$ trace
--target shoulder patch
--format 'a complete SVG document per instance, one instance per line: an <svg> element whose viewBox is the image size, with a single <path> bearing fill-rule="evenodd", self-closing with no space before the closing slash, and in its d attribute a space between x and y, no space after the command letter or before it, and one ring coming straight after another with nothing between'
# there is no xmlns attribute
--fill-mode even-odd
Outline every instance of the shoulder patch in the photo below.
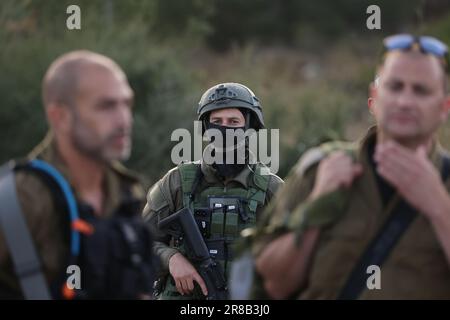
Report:
<svg viewBox="0 0 450 320"><path fill-rule="evenodd" d="M165 208L165 207L169 207L170 204L166 196L160 186L159 182L156 182L151 188L148 193L147 198L147 204L153 211L158 212Z"/></svg>

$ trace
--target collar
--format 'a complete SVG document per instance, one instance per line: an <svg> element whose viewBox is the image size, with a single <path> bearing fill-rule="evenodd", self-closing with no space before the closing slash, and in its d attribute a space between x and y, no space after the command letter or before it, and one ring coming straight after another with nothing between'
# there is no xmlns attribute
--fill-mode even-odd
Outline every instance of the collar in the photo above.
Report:
<svg viewBox="0 0 450 320"><path fill-rule="evenodd" d="M250 175L253 171L251 167L247 165L235 176L231 178L225 180L218 174L216 169L211 165L208 164L201 160L201 169L204 176L205 181L210 184L220 184L227 185L233 182L238 183L245 188L249 188L249 183L248 183Z"/></svg>
<svg viewBox="0 0 450 320"><path fill-rule="evenodd" d="M202 157L201 164L201 169L204 176L205 181L209 184L218 184L227 185L231 183L237 183L241 185L247 189L249 186L249 181L251 173L253 173L254 165L246 165L243 170L241 170L238 174L231 178L225 180L220 176L215 168L211 165L206 163ZM209 144L205 149L204 152L206 152L208 148L212 148ZM249 157L255 157L251 152Z"/></svg>
<svg viewBox="0 0 450 320"><path fill-rule="evenodd" d="M247 189L249 186L249 181L250 175L253 171L253 166L247 164L238 174L231 178L225 180L220 176L215 168L211 165L206 163L202 157L201 164L201 169L204 176L205 181L209 184L220 184L227 185L230 183L237 183L241 185ZM205 153L206 151L209 146L207 146L204 151Z"/></svg>
<svg viewBox="0 0 450 320"><path fill-rule="evenodd" d="M371 168L370 161L368 157L368 145L376 139L377 131L378 130L377 126L371 126L368 130L364 137L357 142L358 147L357 149L356 160L362 164L364 168L363 174L356 181L355 187L361 194L368 206L375 212L380 212L380 214L388 214L383 210L382 199L376 180L375 174ZM442 156L444 151L436 140L434 140L432 146L429 157L435 167L440 171L443 163ZM390 200L386 207L391 209L399 198L397 192Z"/></svg>
<svg viewBox="0 0 450 320"><path fill-rule="evenodd" d="M368 150L367 149L371 141L376 140L378 130L378 126L373 124L368 130L364 136L359 141L359 146L358 159L364 163L368 163L367 154ZM441 168L443 154L446 153L445 149L441 145L434 137L432 141L432 146L430 151L428 155L429 158L432 162L437 168Z"/></svg>

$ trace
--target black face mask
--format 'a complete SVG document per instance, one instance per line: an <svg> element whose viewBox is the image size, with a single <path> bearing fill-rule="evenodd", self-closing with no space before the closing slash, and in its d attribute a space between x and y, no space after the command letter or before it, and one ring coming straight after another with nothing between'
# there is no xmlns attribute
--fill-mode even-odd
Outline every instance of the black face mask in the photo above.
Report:
<svg viewBox="0 0 450 320"><path fill-rule="evenodd" d="M245 168L248 162L247 140L244 135L245 127L230 127L218 125L207 122L206 125L206 129L216 129L221 133L222 141L219 139L215 140L214 134L212 137L212 145L214 149L214 156L219 159L223 159L223 162L214 163L213 166L222 177L232 177L236 175Z"/></svg>

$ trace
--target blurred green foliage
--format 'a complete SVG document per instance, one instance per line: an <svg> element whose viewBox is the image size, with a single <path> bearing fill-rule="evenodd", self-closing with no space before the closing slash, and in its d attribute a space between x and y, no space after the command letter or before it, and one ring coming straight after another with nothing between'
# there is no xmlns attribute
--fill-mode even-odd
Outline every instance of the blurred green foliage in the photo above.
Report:
<svg viewBox="0 0 450 320"><path fill-rule="evenodd" d="M171 167L170 152L175 143L170 141L170 133L177 128L186 128L192 131L196 105L203 91L218 82L231 81L246 83L260 98L264 109L267 127L280 129L280 175L284 176L302 152L312 145L334 138L357 138L371 122L366 109L367 87L374 75L373 71L381 37L396 32L428 32L450 42L450 3L446 1L401 0L397 1L341 0L330 1L288 0L273 1L267 0L194 0L190 1L168 0L136 0L124 1L102 0L55 1L5 0L0 3L0 137L0 161L22 156L41 140L47 130L40 95L41 80L49 64L62 53L76 49L90 49L110 56L123 67L135 92L135 120L133 153L128 165L141 172L148 185L160 177ZM70 31L66 29L66 7L71 4L80 5L82 14L82 29ZM366 7L375 3L381 7L382 30L366 30ZM443 137L450 138L450 130L444 129Z"/></svg>

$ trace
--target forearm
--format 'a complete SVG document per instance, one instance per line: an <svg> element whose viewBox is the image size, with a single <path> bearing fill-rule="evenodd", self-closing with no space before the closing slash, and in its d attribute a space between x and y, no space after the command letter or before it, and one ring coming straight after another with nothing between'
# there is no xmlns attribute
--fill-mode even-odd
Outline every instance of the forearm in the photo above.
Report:
<svg viewBox="0 0 450 320"><path fill-rule="evenodd" d="M162 264L162 268L166 270L169 270L169 261L171 257L180 251L175 248L171 247L165 243L159 241L155 241L153 247L155 253L160 259Z"/></svg>
<svg viewBox="0 0 450 320"><path fill-rule="evenodd" d="M268 245L256 260L256 267L264 282L264 287L269 296L276 299L285 299L294 292L301 290L306 283L312 254L319 235L319 228L314 228L306 231L303 235L299 245L295 243L295 234L291 233L286 234L276 239Z"/></svg>

